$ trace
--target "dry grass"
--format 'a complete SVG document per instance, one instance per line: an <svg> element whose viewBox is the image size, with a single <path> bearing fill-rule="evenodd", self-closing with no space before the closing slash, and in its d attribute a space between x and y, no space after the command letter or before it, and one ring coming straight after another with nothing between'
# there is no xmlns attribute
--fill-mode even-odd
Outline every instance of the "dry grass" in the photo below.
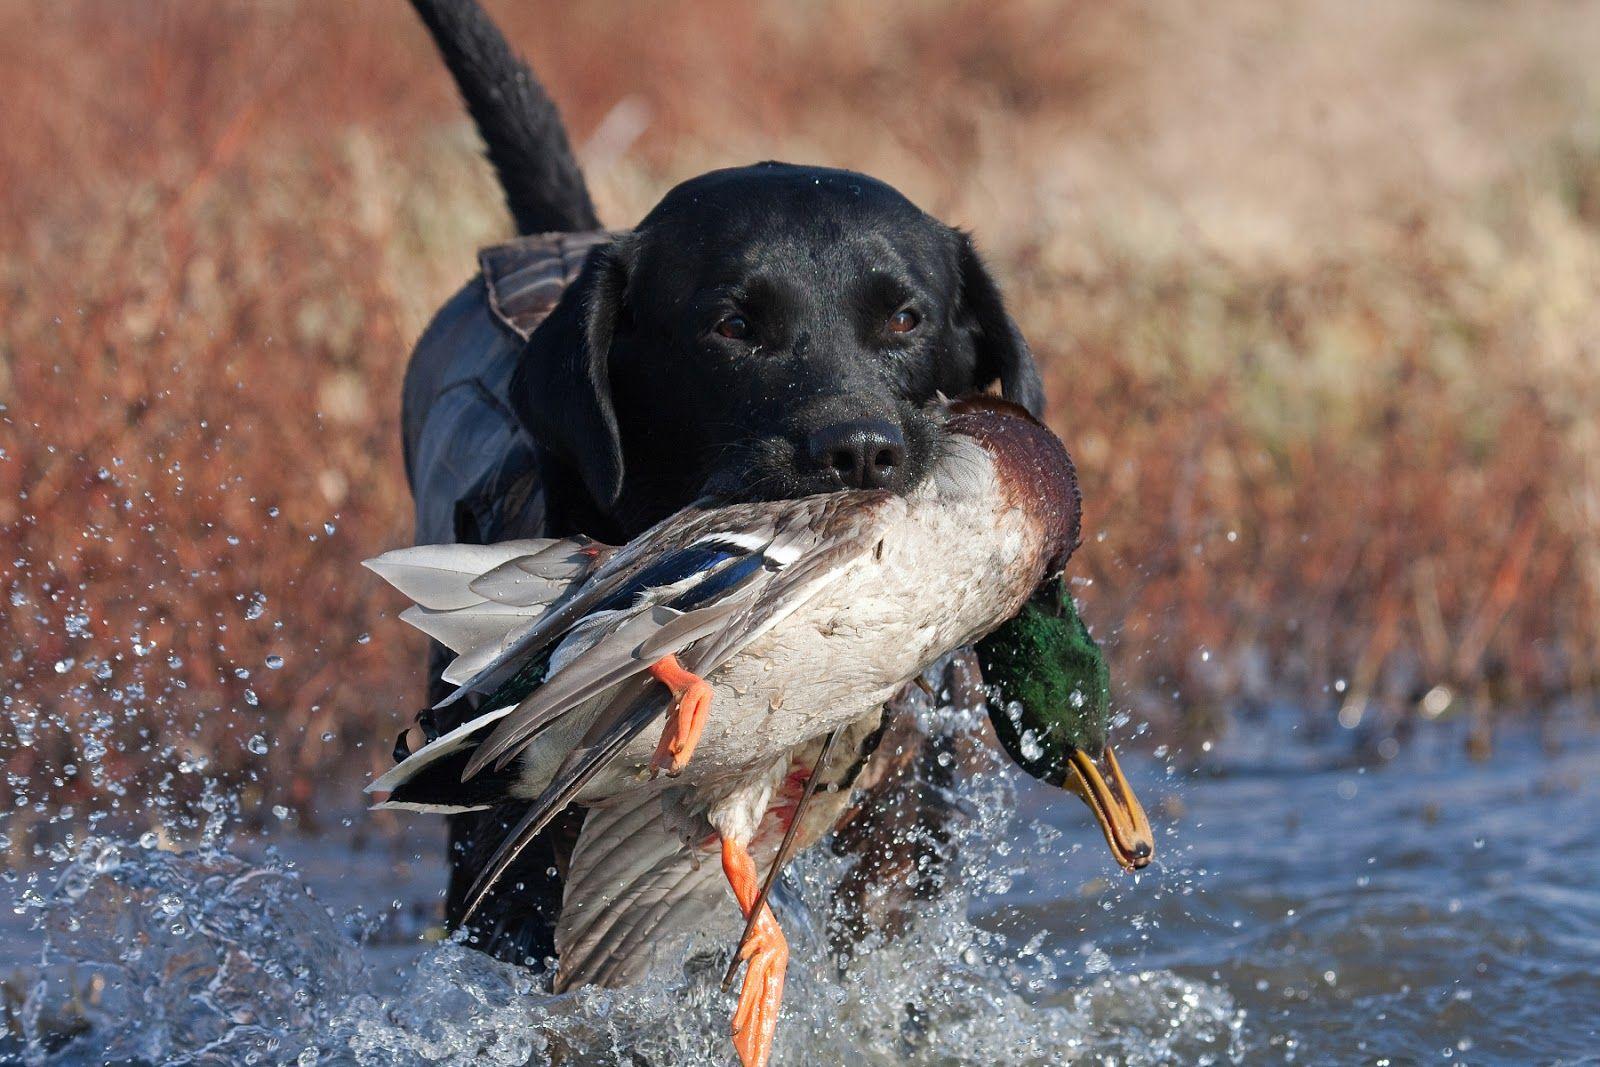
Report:
<svg viewBox="0 0 1600 1067"><path fill-rule="evenodd" d="M607 220L626 225L674 181L715 166L771 156L852 166L890 179L934 213L978 231L1047 370L1058 426L1079 458L1089 502L1085 610L1114 639L1115 676L1146 713L1171 720L1245 697L1402 709L1416 688L1439 683L1521 707L1594 686L1600 628L1600 281L1600 6L1593 3L1207 4L902 1L872 5L701 2L496 5L567 111ZM408 507L396 432L398 386L409 346L433 308L472 271L471 250L506 231L496 192L428 44L399 0L138 5L20 0L0 8L0 92L9 116L0 167L0 501L5 781L12 839L65 803L150 820L149 799L183 810L211 776L246 785L243 799L304 808L319 788L353 794L419 690L418 649L356 561L407 536Z"/></svg>

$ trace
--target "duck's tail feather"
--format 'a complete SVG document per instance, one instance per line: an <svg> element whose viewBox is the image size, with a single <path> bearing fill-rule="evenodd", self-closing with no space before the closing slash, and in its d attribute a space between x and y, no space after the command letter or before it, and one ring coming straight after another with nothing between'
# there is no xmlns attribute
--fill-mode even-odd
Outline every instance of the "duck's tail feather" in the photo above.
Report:
<svg viewBox="0 0 1600 1067"><path fill-rule="evenodd" d="M434 707L443 708L474 692L489 692L501 686L527 651L556 639L579 624L587 616L625 610L651 589L677 584L704 574L748 551L742 547L721 544L697 543L653 557L643 553L639 543L650 539L649 534L618 550L593 545L588 551L599 551L596 568L587 578L583 587L556 603L533 625L518 633L484 667L459 682L457 690L441 699Z"/></svg>
<svg viewBox="0 0 1600 1067"><path fill-rule="evenodd" d="M414 605L401 613L400 619L461 656L486 646L496 646L531 618L527 608L493 602L485 602L449 611L438 611Z"/></svg>
<svg viewBox="0 0 1600 1067"><path fill-rule="evenodd" d="M573 538L554 542L540 552L515 557L482 574L470 583L470 591L489 601L520 607L541 607L555 602L579 581L587 577L610 550L608 546L600 546L586 538Z"/></svg>
<svg viewBox="0 0 1600 1067"><path fill-rule="evenodd" d="M461 650L459 655L441 672L441 679L449 684L459 685L497 657L534 627L539 621L537 617L531 619L525 614L499 630L498 634L489 634L487 639ZM475 622L482 622L486 632L491 619L504 618L491 615L462 625L471 625Z"/></svg>
<svg viewBox="0 0 1600 1067"><path fill-rule="evenodd" d="M418 769L414 775L397 785L386 800L374 805L374 810L405 810L428 813L453 814L484 809L505 803L510 797L510 790L519 777L514 771L502 771L481 775L463 784L460 775L472 746L449 753Z"/></svg>

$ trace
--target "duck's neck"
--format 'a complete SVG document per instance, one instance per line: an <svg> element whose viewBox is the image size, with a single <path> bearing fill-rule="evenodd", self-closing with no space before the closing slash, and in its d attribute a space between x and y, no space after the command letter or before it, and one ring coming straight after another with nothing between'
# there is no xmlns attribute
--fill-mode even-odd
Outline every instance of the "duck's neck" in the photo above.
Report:
<svg viewBox="0 0 1600 1067"><path fill-rule="evenodd" d="M994 460L996 477L1008 503L1030 515L1043 529L1045 549L1044 574L1059 574L1078 543L1080 530L1081 496L1074 465L1061 440L1022 408L991 396L978 396L955 402L950 408L949 431L973 438Z"/></svg>

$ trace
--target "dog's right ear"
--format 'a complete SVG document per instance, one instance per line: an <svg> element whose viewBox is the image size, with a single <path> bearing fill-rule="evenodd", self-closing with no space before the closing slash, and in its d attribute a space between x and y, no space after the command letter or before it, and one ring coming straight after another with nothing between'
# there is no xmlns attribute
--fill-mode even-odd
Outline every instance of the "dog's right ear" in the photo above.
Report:
<svg viewBox="0 0 1600 1067"><path fill-rule="evenodd" d="M1045 401L1044 387L1033 355L1020 329L1007 310L998 286L979 255L968 234L956 230L961 274L961 295L978 361L976 370L981 384L997 380L1001 383L1003 397L1022 406L1037 418L1042 418Z"/></svg>
<svg viewBox="0 0 1600 1067"><path fill-rule="evenodd" d="M593 249L577 279L569 286L553 310L531 335L511 382L511 402L517 416L533 438L572 467L601 511L609 512L620 494L624 475L623 455L610 382L610 350L622 316L632 257L632 245L623 238Z"/></svg>

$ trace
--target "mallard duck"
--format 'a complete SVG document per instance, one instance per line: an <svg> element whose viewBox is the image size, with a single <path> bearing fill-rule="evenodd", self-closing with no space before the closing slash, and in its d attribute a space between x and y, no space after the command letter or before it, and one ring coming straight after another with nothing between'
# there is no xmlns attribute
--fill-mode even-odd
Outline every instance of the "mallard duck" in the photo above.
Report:
<svg viewBox="0 0 1600 1067"><path fill-rule="evenodd" d="M589 809L571 856L557 936L557 990L584 983L622 984L641 976L664 945L716 924L724 899L707 856L715 853L747 924L733 965L748 964L733 1022L735 1047L745 1065L765 1065L772 1047L788 949L764 896L784 856L821 838L843 810L864 741L878 726L883 702L940 657L1010 623L986 643L1004 695L1001 740L1028 771L1086 795L1124 863L1139 866L1149 855L1147 826L1114 762L1111 788L1093 768L1104 741L1103 701L1063 685L1070 672L1037 670L1029 656L1065 656L1087 637L1064 623L1060 575L1078 540L1080 504L1075 471L1059 440L1018 406L981 396L946 405L941 455L922 485L907 495L858 490L786 501L690 507L617 549L580 539L418 547L391 552L367 564L417 603L401 617L459 653L444 677L459 687L439 705L479 698L474 717L438 736L423 715L421 745L402 734L395 767L370 785L385 807L459 812L516 799L534 802L473 888L468 915L521 848L570 802Z"/></svg>

